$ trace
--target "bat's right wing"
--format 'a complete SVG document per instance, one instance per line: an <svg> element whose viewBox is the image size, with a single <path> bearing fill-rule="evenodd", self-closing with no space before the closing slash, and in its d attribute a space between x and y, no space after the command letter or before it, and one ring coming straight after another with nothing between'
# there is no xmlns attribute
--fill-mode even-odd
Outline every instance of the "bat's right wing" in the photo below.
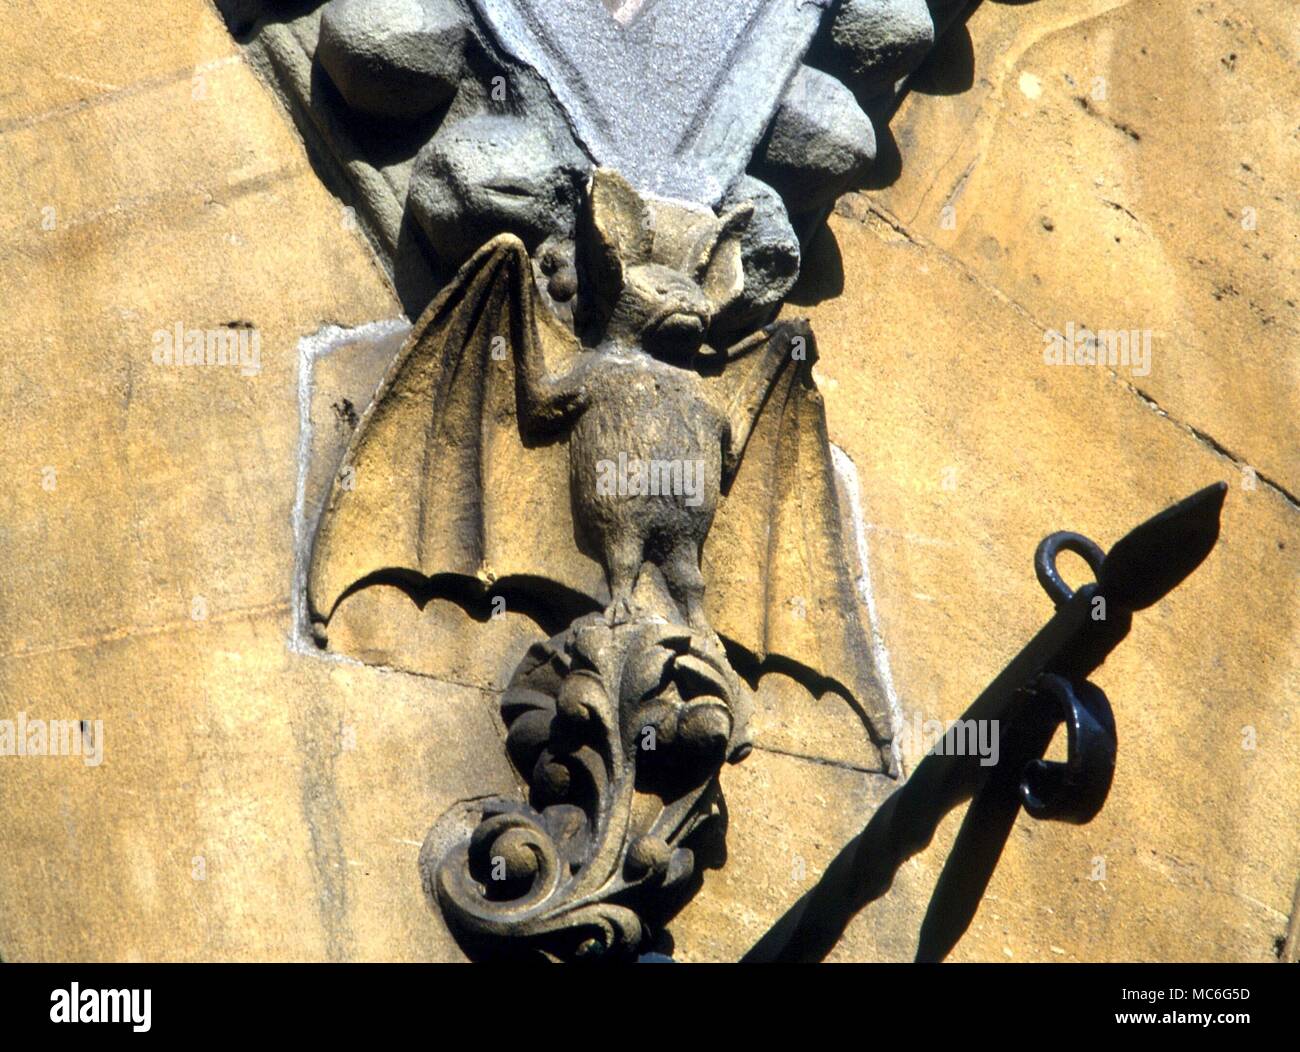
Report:
<svg viewBox="0 0 1300 1052"><path fill-rule="evenodd" d="M591 608L608 601L602 569L578 550L569 495L567 444L564 438L535 439L520 431L515 362L523 340L540 351L553 371L568 371L577 343L537 304L530 260L522 243L508 234L491 241L471 259L419 320L360 422L335 481L315 538L308 581L309 610L313 621L323 628L345 596L373 580L457 578L480 596L497 587L513 586L568 597Z"/></svg>

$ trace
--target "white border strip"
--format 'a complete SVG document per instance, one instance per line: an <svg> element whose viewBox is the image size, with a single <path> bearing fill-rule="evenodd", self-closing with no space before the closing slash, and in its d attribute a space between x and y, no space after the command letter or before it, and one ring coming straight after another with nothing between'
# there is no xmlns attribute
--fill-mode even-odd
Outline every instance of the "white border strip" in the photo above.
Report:
<svg viewBox="0 0 1300 1052"><path fill-rule="evenodd" d="M299 429L296 490L292 513L294 560L291 594L291 623L288 644L291 652L329 660L340 660L341 656L320 650L312 638L308 621L306 598L306 581L310 543L305 515L305 490L312 445L311 397L315 362L344 346L363 340L383 339L410 327L407 319L400 317L365 324L351 329L330 325L298 341L298 405Z"/></svg>
<svg viewBox="0 0 1300 1052"><path fill-rule="evenodd" d="M894 685L888 651L884 639L876 604L871 574L870 555L862 506L859 476L855 465L847 453L832 442L830 446L833 466L849 502L848 513L852 528L860 571L856 581L858 596L866 608L870 630L873 657L888 707L892 725L891 752L895 767L901 774L905 774L899 742L899 735L904 723L903 710Z"/></svg>

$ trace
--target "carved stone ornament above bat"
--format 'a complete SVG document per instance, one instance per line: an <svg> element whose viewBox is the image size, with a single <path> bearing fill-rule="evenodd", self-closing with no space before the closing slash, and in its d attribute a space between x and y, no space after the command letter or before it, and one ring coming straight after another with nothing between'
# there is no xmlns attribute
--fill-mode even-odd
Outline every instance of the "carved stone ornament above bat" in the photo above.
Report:
<svg viewBox="0 0 1300 1052"><path fill-rule="evenodd" d="M377 582L448 583L470 598L508 590L565 613L569 627L529 650L500 699L510 761L527 789L526 798L474 801L441 818L420 858L427 892L472 955L539 954L556 960L637 954L692 885L694 837L719 813L718 769L747 757L755 677L773 666L857 704L877 746L890 737L859 605L821 401L811 375L818 349L807 322L774 319L799 274L801 245L875 157L875 128L857 99L890 96L962 3L868 0L346 0L290 5L221 0L230 26L290 105L328 182L356 207L416 323L355 429L320 516L306 567L307 614L319 645L329 647L331 620L345 599Z"/></svg>

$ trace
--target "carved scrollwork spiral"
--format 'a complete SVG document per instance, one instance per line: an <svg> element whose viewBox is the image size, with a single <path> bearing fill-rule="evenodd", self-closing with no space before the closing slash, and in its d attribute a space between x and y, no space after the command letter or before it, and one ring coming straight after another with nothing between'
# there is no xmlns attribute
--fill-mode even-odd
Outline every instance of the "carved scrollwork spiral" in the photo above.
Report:
<svg viewBox="0 0 1300 1052"><path fill-rule="evenodd" d="M435 862L426 880L448 922L475 954L525 949L558 960L636 953L651 935L643 916L658 914L695 872L695 853L682 843L715 813L718 768L726 758L741 759L749 751L735 715L738 692L745 690L714 640L662 619L645 619L610 627L601 616L578 621L562 635L530 649L501 700L510 760L528 785L528 801L493 800L479 806L480 818L472 833Z"/></svg>

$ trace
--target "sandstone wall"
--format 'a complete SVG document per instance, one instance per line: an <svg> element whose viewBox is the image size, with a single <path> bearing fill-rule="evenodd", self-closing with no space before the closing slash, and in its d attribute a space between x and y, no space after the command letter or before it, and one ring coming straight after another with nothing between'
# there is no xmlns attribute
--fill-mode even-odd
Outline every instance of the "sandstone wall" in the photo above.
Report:
<svg viewBox="0 0 1300 1052"><path fill-rule="evenodd" d="M1300 223L1295 19L1288 2L1043 0L981 6L907 99L892 126L901 165L884 149L875 188L844 198L808 260L795 311L814 318L832 437L857 469L877 628L904 717L954 718L1050 614L1029 562L1042 534L1069 527L1107 544L1165 504L1219 478L1231 482L1220 548L1183 588L1137 621L1132 636L1097 675L1119 718L1120 762L1108 807L1085 829L1019 822L957 960L1272 959L1283 955L1300 865L1298 513L1296 249ZM456 799L510 789L490 670L430 676L323 660L293 642L292 616L303 340L399 315L395 296L345 211L323 189L292 127L204 0L86 6L60 0L5 16L0 84L0 291L12 348L0 361L6 506L0 543L0 717L104 720L105 761L0 756L0 955L5 959L454 959L459 953L421 896L415 859L429 823ZM843 705L765 683L754 756L722 774L729 814L728 859L672 926L679 958L734 960L795 900L891 789ZM853 925L836 955L848 959L906 959L960 814ZM261 334L260 372L155 366L152 334L179 325L196 329L251 325ZM1071 324L1152 331L1150 373L1044 364L1044 332ZM483 638L464 625L447 647L465 653ZM508 647L525 647L537 629L511 622Z"/></svg>

